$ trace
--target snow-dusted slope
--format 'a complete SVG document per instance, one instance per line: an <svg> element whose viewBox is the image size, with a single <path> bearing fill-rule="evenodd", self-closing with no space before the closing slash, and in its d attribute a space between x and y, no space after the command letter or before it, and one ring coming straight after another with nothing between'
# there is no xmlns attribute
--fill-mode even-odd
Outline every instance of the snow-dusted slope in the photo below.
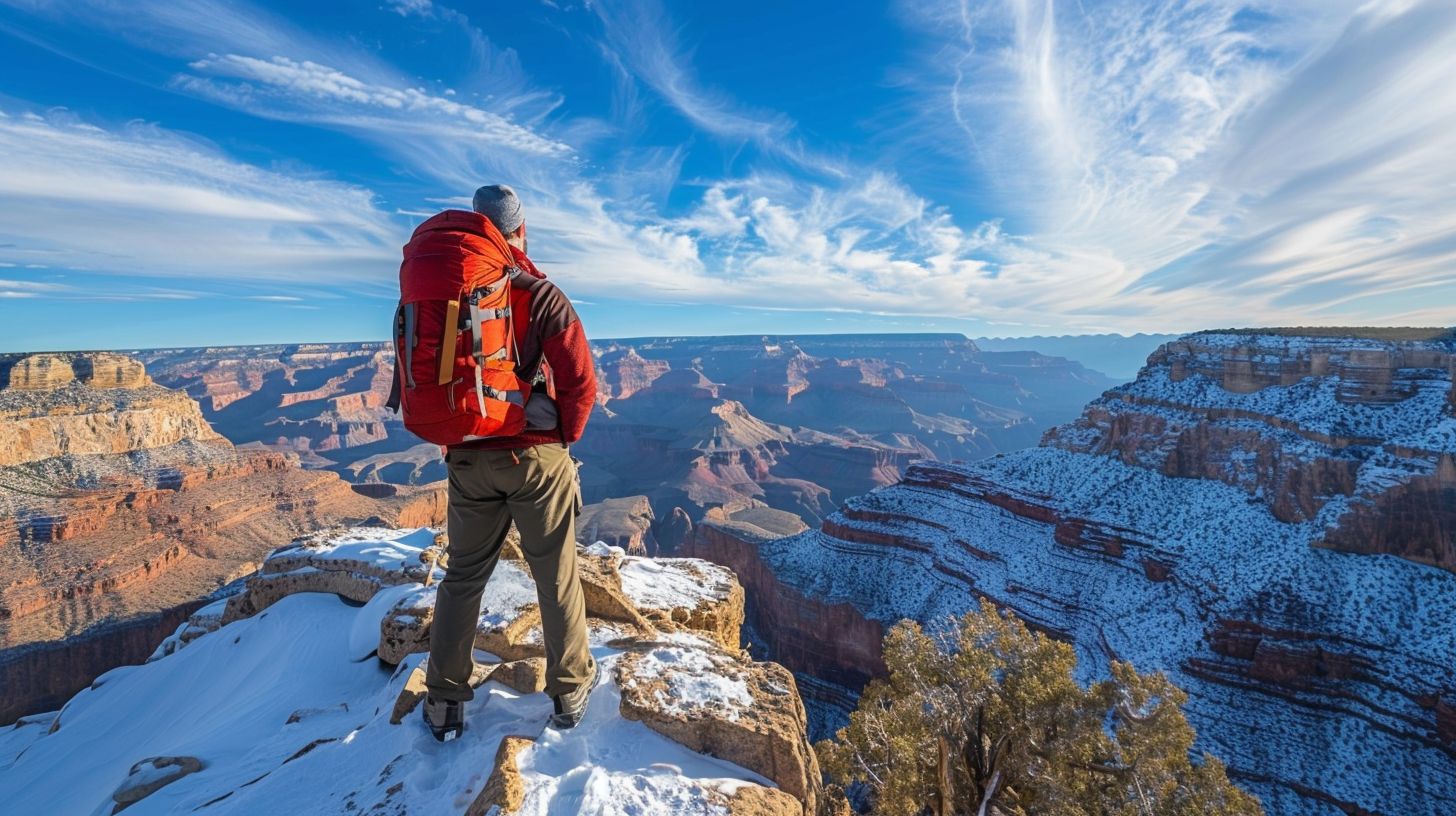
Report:
<svg viewBox="0 0 1456 816"><path fill-rule="evenodd" d="M426 731L412 695L423 654L410 653L394 668L377 658L383 624L404 600L428 593L421 556L434 538L430 531L353 530L279 550L241 598L204 608L145 664L112 670L57 713L28 718L0 733L0 809L7 813L111 814L119 789L143 787L176 771L166 758L193 758L201 768L161 787L126 809L128 814L388 813L439 814L483 813L507 799L527 814L699 814L739 812L747 801L772 803L775 813L798 813L802 802L775 789L775 781L740 765L695 752L659 731L697 711L692 727L708 746L735 726L744 703L756 705L742 679L784 671L722 647L708 634L670 624L673 609L705 609L737 594L741 622L741 589L721 567L683 560L645 563L604 547L582 551L585 572L598 577L618 571L661 577L642 611L656 630L621 639L622 627L593 620L593 650L603 669L582 726L565 732L545 727L551 704L545 695L516 689L540 659L522 658L480 685L462 738L440 745ZM519 599L520 563L507 559L487 592L485 615L530 609L531 598ZM619 685L649 684L662 700L647 711L623 705ZM759 717L753 724L788 745L807 742L781 723ZM519 736L503 768L493 769L503 738ZM688 675L663 671L672 663L695 670ZM501 663L495 655L477 652L482 665ZM531 635L525 631L515 645L526 651Z"/></svg>
<svg viewBox="0 0 1456 816"><path fill-rule="evenodd" d="M920 463L899 484L849 501L818 530L757 546L758 557L779 581L824 606L847 602L868 618L888 624L906 616L926 621L967 610L984 595L1076 643L1085 675L1101 675L1114 657L1166 672L1192 695L1187 709L1204 748L1228 762L1236 779L1259 794L1272 814L1456 814L1456 516L1456 398L1452 342L1293 337L1279 334L1212 334L1187 337L1156 352L1137 380L1092 403L1079 421L1051 432L1042 447L960 466Z"/></svg>

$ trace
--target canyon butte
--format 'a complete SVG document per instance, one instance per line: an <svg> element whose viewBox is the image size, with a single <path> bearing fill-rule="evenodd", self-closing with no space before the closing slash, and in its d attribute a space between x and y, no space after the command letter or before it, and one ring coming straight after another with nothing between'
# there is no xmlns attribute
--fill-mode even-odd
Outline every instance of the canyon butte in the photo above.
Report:
<svg viewBox="0 0 1456 816"><path fill-rule="evenodd" d="M1084 681L1106 674L1113 659L1164 672L1190 695L1186 710L1203 749L1227 762L1233 780L1257 794L1270 814L1437 816L1456 812L1456 432L1456 333L1445 330L1269 330L1200 333L1169 342L1152 354L1136 379L1093 400L1078 419L1049 431L1039 446L970 463L919 462L898 483L849 500L814 529L786 538L737 518L705 518L681 552L728 564L747 588L749 618L768 654L796 671L819 737L840 724L867 678L883 672L880 639L893 622L909 617L932 625L987 598L1076 648Z"/></svg>

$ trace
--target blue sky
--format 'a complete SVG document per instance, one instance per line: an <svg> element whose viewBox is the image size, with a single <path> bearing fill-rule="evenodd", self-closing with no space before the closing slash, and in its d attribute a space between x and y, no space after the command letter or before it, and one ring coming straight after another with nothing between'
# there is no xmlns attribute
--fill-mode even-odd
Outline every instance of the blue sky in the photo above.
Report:
<svg viewBox="0 0 1456 816"><path fill-rule="evenodd" d="M1021 0L761 4L400 1L253 4L175 0L0 0L0 350L376 339L387 333L401 245L424 216L467 201L477 184L510 181L524 197L533 257L578 303L590 335L947 330L996 335L1189 330L1233 325L1456 324L1456 5L1446 0L1331 0L1128 2Z"/></svg>

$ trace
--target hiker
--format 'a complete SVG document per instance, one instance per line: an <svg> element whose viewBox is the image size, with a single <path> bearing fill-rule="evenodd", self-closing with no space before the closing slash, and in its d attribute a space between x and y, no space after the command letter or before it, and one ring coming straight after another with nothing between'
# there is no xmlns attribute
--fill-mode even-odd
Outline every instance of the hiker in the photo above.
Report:
<svg viewBox="0 0 1456 816"><path fill-rule="evenodd" d="M444 742L463 731L464 705L472 698L473 645L483 594L513 520L521 536L521 548L537 586L546 659L545 691L553 700L552 726L571 729L581 721L598 669L588 647L586 614L576 562L575 522L581 508L579 481L569 446L580 438L597 395L593 358L576 312L565 294L538 271L527 255L526 224L520 200L511 187L491 184L475 191L472 212L448 209L419 225L405 249L401 273L401 305L394 324L398 370L395 384L407 428L429 441L444 445L448 479L448 563L438 591L432 625L424 718L435 737Z"/></svg>

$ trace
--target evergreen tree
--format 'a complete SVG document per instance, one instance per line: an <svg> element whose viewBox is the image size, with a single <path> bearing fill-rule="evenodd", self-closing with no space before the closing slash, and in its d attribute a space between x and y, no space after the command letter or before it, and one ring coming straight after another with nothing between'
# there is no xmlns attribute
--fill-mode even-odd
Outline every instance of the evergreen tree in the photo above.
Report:
<svg viewBox="0 0 1456 816"><path fill-rule="evenodd" d="M953 621L942 634L932 635L912 621L901 621L886 636L884 653L890 676L868 684L847 727L816 747L824 769L840 784L864 783L878 815L891 816L1243 816L1263 813L1256 799L1230 783L1220 761L1206 754L1196 763L1190 756L1195 733L1180 710L1187 696L1159 673L1142 675L1127 663L1113 663L1110 679L1085 688L1074 680L1075 654L1071 646L1031 630L1016 617L982 601L981 608Z"/></svg>

